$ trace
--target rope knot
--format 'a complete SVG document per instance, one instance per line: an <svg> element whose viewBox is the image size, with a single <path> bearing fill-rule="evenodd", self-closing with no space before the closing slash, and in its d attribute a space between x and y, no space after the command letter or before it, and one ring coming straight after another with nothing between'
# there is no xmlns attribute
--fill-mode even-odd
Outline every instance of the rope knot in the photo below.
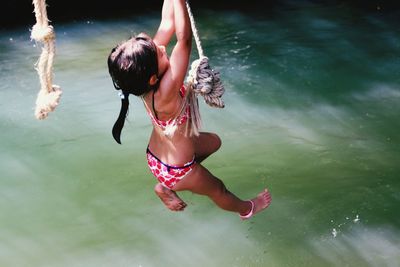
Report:
<svg viewBox="0 0 400 267"><path fill-rule="evenodd" d="M46 26L36 23L32 28L31 33L31 39L33 39L36 41L41 42L50 41L55 39L55 35L54 28L51 26L50 25Z"/></svg>
<svg viewBox="0 0 400 267"><path fill-rule="evenodd" d="M208 57L203 56L192 63L191 67L187 81L193 90L197 95L201 95L205 100L207 104L214 107L224 108L224 103L221 98L225 90L220 79L220 73L213 70L210 66Z"/></svg>

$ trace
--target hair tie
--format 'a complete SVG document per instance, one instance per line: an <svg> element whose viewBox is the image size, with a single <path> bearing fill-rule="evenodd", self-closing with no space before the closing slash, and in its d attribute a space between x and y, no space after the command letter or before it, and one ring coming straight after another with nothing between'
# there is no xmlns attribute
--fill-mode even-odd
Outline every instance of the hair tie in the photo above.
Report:
<svg viewBox="0 0 400 267"><path fill-rule="evenodd" d="M122 101L123 100L125 99L125 94L121 91L119 91L118 94Z"/></svg>

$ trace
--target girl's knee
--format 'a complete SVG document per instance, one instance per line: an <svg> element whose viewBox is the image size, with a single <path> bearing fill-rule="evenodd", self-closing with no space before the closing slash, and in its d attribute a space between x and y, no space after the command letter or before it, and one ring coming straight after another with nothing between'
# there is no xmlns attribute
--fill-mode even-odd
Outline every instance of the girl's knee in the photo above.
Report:
<svg viewBox="0 0 400 267"><path fill-rule="evenodd" d="M211 135L212 137L214 149L214 151L216 151L221 147L222 143L221 139L217 134L213 133Z"/></svg>
<svg viewBox="0 0 400 267"><path fill-rule="evenodd" d="M164 189L162 185L159 183L157 183L154 188L154 192L158 195L158 194L163 193Z"/></svg>

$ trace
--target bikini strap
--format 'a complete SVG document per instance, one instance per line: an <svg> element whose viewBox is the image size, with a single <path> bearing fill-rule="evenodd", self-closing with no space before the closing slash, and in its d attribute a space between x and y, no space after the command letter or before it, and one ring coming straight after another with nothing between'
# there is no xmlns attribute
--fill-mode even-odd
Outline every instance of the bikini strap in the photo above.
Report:
<svg viewBox="0 0 400 267"><path fill-rule="evenodd" d="M157 115L157 113L155 109L154 100L154 96L155 92L153 89L152 98L152 108L155 116L158 121L159 119Z"/></svg>

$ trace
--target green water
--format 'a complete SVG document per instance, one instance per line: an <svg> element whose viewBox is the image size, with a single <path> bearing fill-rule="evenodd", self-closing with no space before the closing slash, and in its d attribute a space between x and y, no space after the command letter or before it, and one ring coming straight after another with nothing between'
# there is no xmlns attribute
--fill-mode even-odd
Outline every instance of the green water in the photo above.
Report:
<svg viewBox="0 0 400 267"><path fill-rule="evenodd" d="M227 91L224 96L227 108L219 110L201 106L206 131L218 132L224 142L221 150L205 162L206 166L240 197L249 199L266 186L272 191L273 203L268 210L243 223L236 215L219 210L208 199L185 192L180 195L189 205L183 213L168 212L153 192L154 180L146 166L144 150L152 127L140 101L132 97L130 115L122 136L123 146L117 145L111 137L111 127L118 114L120 101L107 74L106 57L113 46L130 35L144 30L153 34L158 22L158 13L111 21L78 21L56 25L57 51L54 82L62 87L64 92L59 107L44 122L34 119L34 105L39 86L34 66L41 49L29 40L29 27L0 32L0 170L0 266L9 267L32 266L48 267L95 266L334 266L400 266L400 135L400 35L398 20L382 12L363 12L345 5L331 6L293 4L267 12L263 15L234 12L200 11L196 16L204 50L214 68L220 70ZM198 57L194 48L193 59Z"/></svg>

